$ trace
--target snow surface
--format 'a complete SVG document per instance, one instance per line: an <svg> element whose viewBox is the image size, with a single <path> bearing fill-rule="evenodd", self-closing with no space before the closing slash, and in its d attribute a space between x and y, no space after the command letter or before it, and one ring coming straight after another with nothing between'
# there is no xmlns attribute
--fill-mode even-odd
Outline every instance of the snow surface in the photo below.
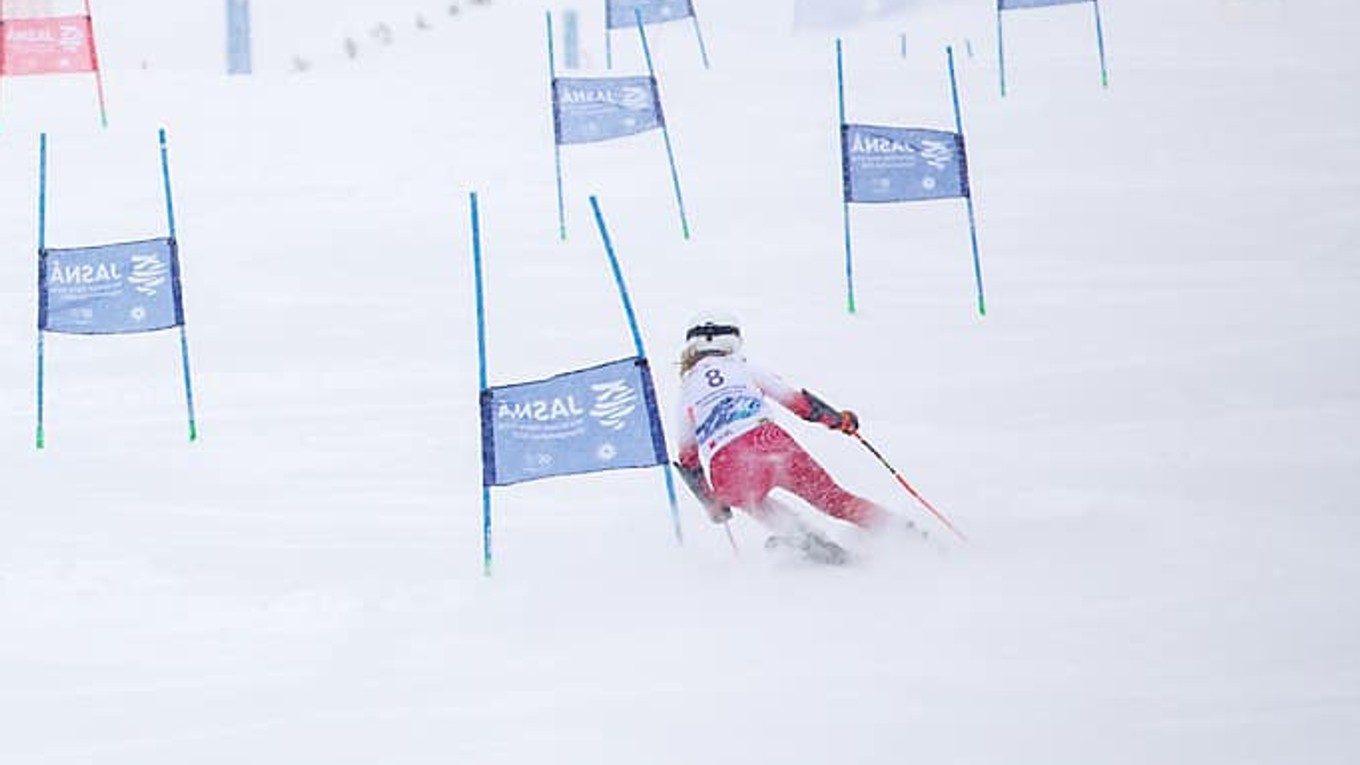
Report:
<svg viewBox="0 0 1360 765"><path fill-rule="evenodd" d="M97 3L112 125L98 129L88 78L4 80L0 187L0 763L228 764L605 763L1347 764L1360 761L1360 352L1360 68L1352 52L1360 11L1333 0L1108 0L1102 4L1112 83L1101 90L1085 5L1007 15L1010 96L998 97L992 5L922 2L909 14L846 34L850 119L950 128L944 45L956 46L990 311L976 315L962 202L855 209L859 313L844 311L833 49L826 35L792 33L787 2L700 3L713 70L702 70L688 24L650 30L694 233L682 241L657 133L565 152L571 238L557 241L541 6L496 0L345 62L330 31L373 4L257 3L257 76L224 77L220 3ZM627 471L496 489L496 576L482 577L476 348L466 193L478 190L484 207L492 383L531 379L629 354L632 346L585 200L600 195L666 404L675 398L674 356L686 318L702 308L733 308L745 319L750 357L862 416L865 435L971 537L956 544L851 440L794 422L790 427L847 485L935 528L946 554L893 545L848 570L813 569L766 556L748 519L733 525L741 554L682 497L685 546L674 544L660 471ZM37 131L50 132L49 245L73 246L164 234L155 127L168 127L202 440L187 444L176 337L48 338L48 449L33 450ZM621 70L641 66L635 40L615 37ZM312 72L288 73L289 59L311 49ZM604 41L589 33L586 55L598 65Z"/></svg>

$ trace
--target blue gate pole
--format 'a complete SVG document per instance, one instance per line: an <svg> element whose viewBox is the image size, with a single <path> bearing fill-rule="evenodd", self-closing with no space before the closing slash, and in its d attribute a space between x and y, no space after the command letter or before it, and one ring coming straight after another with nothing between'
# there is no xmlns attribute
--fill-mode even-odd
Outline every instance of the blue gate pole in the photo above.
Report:
<svg viewBox="0 0 1360 765"><path fill-rule="evenodd" d="M968 192L965 196L968 218L977 296L977 304L980 315L985 316L986 310L974 208L970 181L965 174L965 180L968 184ZM950 82L956 129L961 146L965 146L964 157L966 162L966 143L964 137L952 46L947 46L947 53Z"/></svg>
<svg viewBox="0 0 1360 765"><path fill-rule="evenodd" d="M470 218L474 271L479 371L479 409L481 400L489 391L487 368L486 330L480 220L477 192L469 192ZM486 444L484 432L483 447L482 527L483 547L483 575L489 577L492 573L492 511L490 486L485 474Z"/></svg>
<svg viewBox="0 0 1360 765"><path fill-rule="evenodd" d="M690 232L687 217L667 122L664 113L660 106L659 84L657 80L640 9L635 7L634 11L637 28L640 36L649 76L652 81L654 90L657 94L657 104L658 114L661 118L661 127L681 223L683 238L690 239Z"/></svg>
<svg viewBox="0 0 1360 765"><path fill-rule="evenodd" d="M1101 83L1103 88L1108 87L1108 76L1106 64L1106 58L1102 23L1099 5L1099 0L1093 0L1093 4L1095 21L1097 41L1101 75Z"/></svg>
<svg viewBox="0 0 1360 765"><path fill-rule="evenodd" d="M710 62L697 13L691 2L691 16L696 38L701 56L702 62L705 69L710 69Z"/></svg>
<svg viewBox="0 0 1360 765"><path fill-rule="evenodd" d="M636 317L609 233L596 197L592 195L589 200L620 296L631 332L638 358L645 359L646 355ZM670 468L668 455L662 465L671 512L674 531L678 543L683 545L683 536L679 518L678 504L674 481Z"/></svg>
<svg viewBox="0 0 1360 765"><path fill-rule="evenodd" d="M566 240L566 235L561 146L559 141L560 127L560 106L557 99L555 56L552 15L551 11L546 11L548 59L550 76L550 95L554 132L553 136L556 190L559 225L559 239Z"/></svg>
<svg viewBox="0 0 1360 765"><path fill-rule="evenodd" d="M849 313L854 314L856 309L853 280L853 271L851 225L849 195L845 192L848 186L850 169L848 165L848 157L845 149L846 115L842 44L841 38L836 38L837 85L839 125L842 167L842 199L846 281L847 287L847 308Z"/></svg>
<svg viewBox="0 0 1360 765"><path fill-rule="evenodd" d="M196 441L198 437L187 334L187 323L184 318L182 294L182 281L176 288L177 310L179 314L179 333L184 386L185 386L189 436L190 443ZM169 169L166 131L162 126L158 134L169 234L178 261L177 234Z"/></svg>
<svg viewBox="0 0 1360 765"><path fill-rule="evenodd" d="M47 183L47 133L40 133L40 165L38 215L38 239L39 261L38 285L39 310L37 340L36 397L36 421L35 442L36 448L40 450L45 447L44 409L45 405L44 391L45 381L45 335L43 327L43 307L45 303L45 275L42 271L45 259L45 238Z"/></svg>
<svg viewBox="0 0 1360 765"><path fill-rule="evenodd" d="M1004 36L1001 4L1001 0L998 0L997 7L997 40L999 73L1000 83L1000 95L1004 98L1006 95L1006 78L1004 48Z"/></svg>

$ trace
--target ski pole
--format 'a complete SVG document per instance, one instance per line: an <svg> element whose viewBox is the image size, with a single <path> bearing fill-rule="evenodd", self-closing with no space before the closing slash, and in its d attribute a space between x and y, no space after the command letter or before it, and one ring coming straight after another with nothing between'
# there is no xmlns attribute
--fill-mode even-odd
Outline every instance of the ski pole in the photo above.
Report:
<svg viewBox="0 0 1360 765"><path fill-rule="evenodd" d="M967 541L967 537L960 531L939 511L913 488L870 442L857 432L853 436L893 475L893 476L906 490L928 510L938 518L943 524L963 541Z"/></svg>

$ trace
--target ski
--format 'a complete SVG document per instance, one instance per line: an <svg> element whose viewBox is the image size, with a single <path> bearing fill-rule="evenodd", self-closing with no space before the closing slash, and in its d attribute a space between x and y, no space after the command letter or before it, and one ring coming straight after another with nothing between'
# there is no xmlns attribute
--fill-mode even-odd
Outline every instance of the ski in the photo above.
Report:
<svg viewBox="0 0 1360 765"><path fill-rule="evenodd" d="M767 538L765 545L766 550L789 549L796 550L808 561L825 565L845 565L851 561L851 555L845 548L833 541L815 532L807 532L802 534L790 535L773 535Z"/></svg>

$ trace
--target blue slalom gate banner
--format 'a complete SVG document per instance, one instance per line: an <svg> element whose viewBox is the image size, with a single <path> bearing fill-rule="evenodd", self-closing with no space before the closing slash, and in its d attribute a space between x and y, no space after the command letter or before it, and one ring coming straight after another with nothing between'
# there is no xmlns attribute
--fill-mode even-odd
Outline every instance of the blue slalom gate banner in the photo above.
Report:
<svg viewBox="0 0 1360 765"><path fill-rule="evenodd" d="M500 486L555 476L664 465L668 460L648 364L645 358L628 358L595 367L561 374L544 380L490 388L481 397L485 484Z"/></svg>
<svg viewBox="0 0 1360 765"><path fill-rule="evenodd" d="M844 246L848 312L856 312L854 284L852 234L850 206L855 203L883 204L961 198L966 202L979 314L986 314L975 217L952 47L946 47L950 88L956 128L953 132L926 128L850 123L846 117L845 81L842 40L836 39L837 84L841 145Z"/></svg>
<svg viewBox="0 0 1360 765"><path fill-rule="evenodd" d="M634 21L641 39L647 66L647 75L600 77L558 77L552 13L545 12L554 139L554 158L559 235L562 240L567 238L564 183L561 147L565 145L599 143L659 129L662 135L683 237L689 239L689 226L670 134L661 104L660 90L640 12L635 8Z"/></svg>
<svg viewBox="0 0 1360 765"><path fill-rule="evenodd" d="M606 68L613 69L612 31L638 27L640 32L642 26L682 20L687 18L692 20L694 32L704 68L708 69L710 65L698 17L691 0L605 0L605 22Z"/></svg>
<svg viewBox="0 0 1360 765"><path fill-rule="evenodd" d="M1108 78L1102 21L1099 4L1099 0L997 0L997 28L998 66L1001 96L1005 97L1007 93L1003 16L1003 11L1032 9L1056 6L1090 3L1093 8L1095 31L1102 87L1108 87Z"/></svg>
<svg viewBox="0 0 1360 765"><path fill-rule="evenodd" d="M82 247L49 248L46 241L48 186L48 134L40 135L38 211L38 289L36 419L36 448L43 449L46 444L45 424L46 334L114 335L146 333L178 328L190 442L198 436L185 316L179 254L165 129L158 133L168 236L150 239Z"/></svg>
<svg viewBox="0 0 1360 765"><path fill-rule="evenodd" d="M643 24L663 23L694 17L695 13L691 0L606 0L606 26L610 29L626 29L634 26L636 16L640 14Z"/></svg>
<svg viewBox="0 0 1360 765"><path fill-rule="evenodd" d="M664 121L656 80L649 76L599 78L555 78L552 89L555 141L560 145L598 142L645 132L663 127Z"/></svg>
<svg viewBox="0 0 1360 765"><path fill-rule="evenodd" d="M491 488L550 478L630 468L662 467L675 537L682 542L677 498L651 371L629 294L597 198L590 196L590 204L633 340L633 356L540 379L492 387L488 382L486 302L483 272L483 242L480 209L476 191L469 195L476 301L483 478L483 572L489 576L492 568L492 513Z"/></svg>
<svg viewBox="0 0 1360 765"><path fill-rule="evenodd" d="M168 237L142 241L81 248L43 250L40 256L39 327L46 332L74 334L119 334L151 332L180 326L184 321L176 242Z"/></svg>
<svg viewBox="0 0 1360 765"><path fill-rule="evenodd" d="M853 124L843 126L842 135L845 201L860 203L906 202L970 196L963 137L955 133L936 130Z"/></svg>

